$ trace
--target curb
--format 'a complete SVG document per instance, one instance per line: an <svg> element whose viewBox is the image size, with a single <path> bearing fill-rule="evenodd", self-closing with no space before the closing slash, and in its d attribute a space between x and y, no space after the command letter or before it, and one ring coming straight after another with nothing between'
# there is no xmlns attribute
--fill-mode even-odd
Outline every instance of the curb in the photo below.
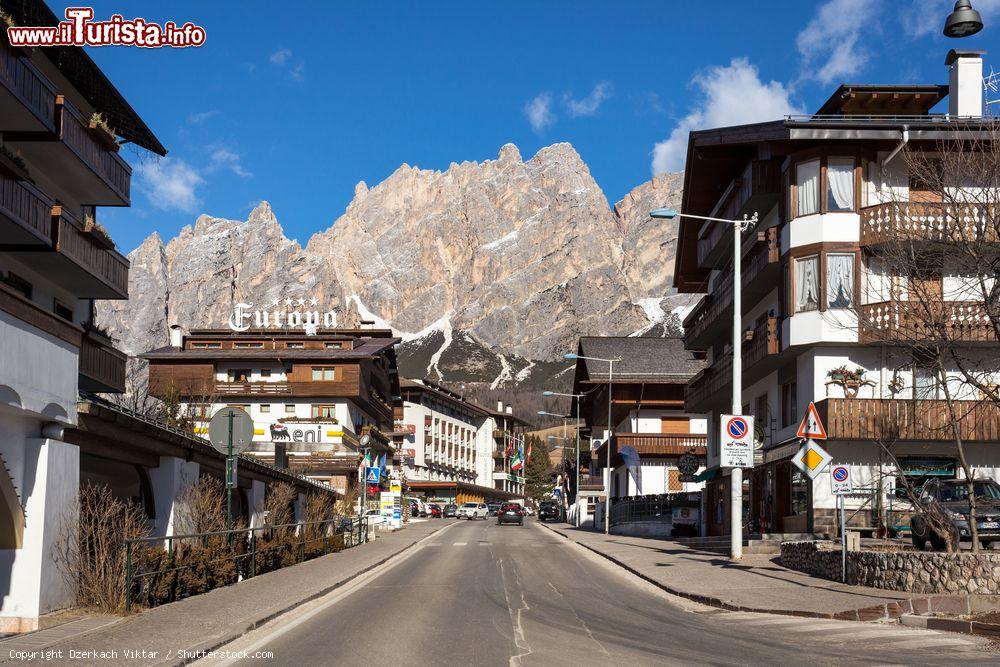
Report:
<svg viewBox="0 0 1000 667"><path fill-rule="evenodd" d="M902 616L911 614L918 609L930 609L936 599L940 604L946 600L950 605L952 596L941 596L934 598L927 598L900 600L859 609L830 613L754 607L730 603L720 598L693 593L671 587L640 572L615 557L574 539L565 533L542 523L546 528L572 542L614 563L634 575L670 594L712 607L731 611L813 618L866 622L884 620L898 621Z"/></svg>
<svg viewBox="0 0 1000 667"><path fill-rule="evenodd" d="M407 544L398 550L375 562L330 585L316 591L307 597L296 601L279 610L264 615L251 621L241 629L235 630L220 638L212 640L184 651L195 656L165 664L179 667L190 664L200 659L201 655L220 648L234 641L267 623L305 604L323 596L347 584L352 580L382 565L454 524L450 523L441 526L430 533L414 541Z"/></svg>
<svg viewBox="0 0 1000 667"><path fill-rule="evenodd" d="M983 636L995 640L1000 639L1000 624L989 623L951 618L922 616L914 614L905 614L900 619L901 624L911 627Z"/></svg>

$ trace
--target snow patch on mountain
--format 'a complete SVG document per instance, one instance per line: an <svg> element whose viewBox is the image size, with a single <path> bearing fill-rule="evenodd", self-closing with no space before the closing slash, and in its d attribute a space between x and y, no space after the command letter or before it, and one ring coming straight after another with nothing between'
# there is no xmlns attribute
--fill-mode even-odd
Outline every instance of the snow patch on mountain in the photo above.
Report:
<svg viewBox="0 0 1000 667"><path fill-rule="evenodd" d="M439 368L439 363L444 352L451 344L453 339L453 330L451 322L451 317L452 311L448 311L436 324L441 323L441 329L432 329L432 331L441 331L444 337L444 341L440 348L433 353L427 368L427 377L431 375L432 370L437 374L439 381L444 379L444 375Z"/></svg>

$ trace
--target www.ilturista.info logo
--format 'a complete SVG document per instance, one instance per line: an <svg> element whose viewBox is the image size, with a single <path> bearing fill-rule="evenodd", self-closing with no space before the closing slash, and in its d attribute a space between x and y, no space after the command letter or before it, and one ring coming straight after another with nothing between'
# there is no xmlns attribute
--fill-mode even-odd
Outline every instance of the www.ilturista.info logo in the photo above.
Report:
<svg viewBox="0 0 1000 667"><path fill-rule="evenodd" d="M72 46L109 46L116 45L149 48L170 47L179 48L200 46L205 43L206 33L204 28L189 22L179 26L172 20L161 25L147 21L143 18L125 19L121 14L113 14L108 21L93 21L94 11L92 7L70 7L65 10L66 21L61 21L55 26L14 26L6 28L11 46L19 47Z"/></svg>

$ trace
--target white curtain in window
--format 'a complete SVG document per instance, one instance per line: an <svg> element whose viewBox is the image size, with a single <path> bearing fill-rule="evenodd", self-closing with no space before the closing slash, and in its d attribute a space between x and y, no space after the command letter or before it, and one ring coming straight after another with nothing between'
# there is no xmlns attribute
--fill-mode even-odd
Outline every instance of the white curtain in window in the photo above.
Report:
<svg viewBox="0 0 1000 667"><path fill-rule="evenodd" d="M853 300L854 266L854 254L827 254L827 303L829 308L848 308L852 306Z"/></svg>
<svg viewBox="0 0 1000 667"><path fill-rule="evenodd" d="M797 207L796 216L802 216L819 212L819 186L820 164L818 160L814 160L796 165Z"/></svg>
<svg viewBox="0 0 1000 667"><path fill-rule="evenodd" d="M914 398L926 400L935 399L939 398L938 382L937 375L934 370L918 366L914 367Z"/></svg>
<svg viewBox="0 0 1000 667"><path fill-rule="evenodd" d="M828 192L828 206L830 211L841 211L854 210L854 182L853 159L830 159L827 168Z"/></svg>
<svg viewBox="0 0 1000 667"><path fill-rule="evenodd" d="M796 293L795 308L796 312L815 310L819 308L819 291L818 256L799 259L795 260L795 281Z"/></svg>

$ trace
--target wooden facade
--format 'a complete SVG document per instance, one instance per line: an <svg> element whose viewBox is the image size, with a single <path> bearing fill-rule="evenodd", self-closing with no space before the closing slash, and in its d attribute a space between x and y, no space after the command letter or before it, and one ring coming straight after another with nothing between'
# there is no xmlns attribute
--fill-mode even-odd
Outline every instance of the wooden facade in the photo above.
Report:
<svg viewBox="0 0 1000 667"><path fill-rule="evenodd" d="M833 440L884 440L887 444L897 441L955 442L955 436L951 423L949 408L945 400L898 399L863 399L827 398L816 403L821 419L826 426L828 437ZM962 439L968 442L1000 442L1000 408L991 402L985 401L953 401Z"/></svg>

